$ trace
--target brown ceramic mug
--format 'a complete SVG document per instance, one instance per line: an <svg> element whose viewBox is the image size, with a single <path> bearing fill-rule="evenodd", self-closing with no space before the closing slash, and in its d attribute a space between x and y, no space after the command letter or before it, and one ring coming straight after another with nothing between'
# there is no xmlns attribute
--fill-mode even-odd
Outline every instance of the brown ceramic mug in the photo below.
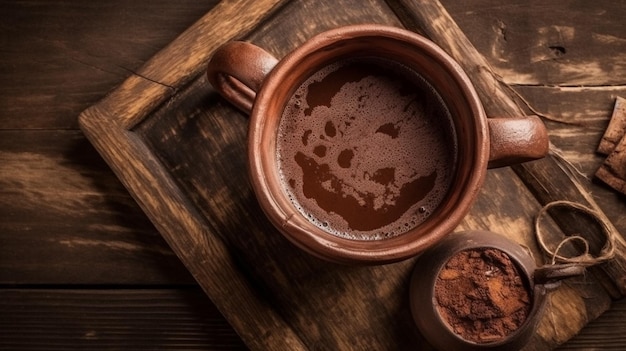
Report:
<svg viewBox="0 0 626 351"><path fill-rule="evenodd" d="M292 242L313 255L336 262L378 264L402 260L413 256L439 241L452 231L468 212L484 180L488 165L518 162L545 157L548 149L547 131L538 117L488 119L470 80L455 61L431 41L406 30L380 25L355 25L336 29L317 35L279 61L256 45L244 42L230 42L217 50L208 65L207 78L218 92L250 116L248 151L250 179L261 207L274 225Z"/></svg>
<svg viewBox="0 0 626 351"><path fill-rule="evenodd" d="M433 247L423 253L416 261L410 284L410 306L413 317L422 335L438 350L452 351L457 350L478 351L482 350L509 351L522 349L529 341L536 330L546 306L548 293L560 284L561 280L584 274L585 265L573 263L537 266L529 250L500 234L486 231L468 231L449 235ZM478 254L485 250L496 250L506 255L519 280L520 289L525 289L522 300L498 275L503 275L502 261L489 262L487 270L476 265ZM472 259L462 259L450 264L453 257L472 250ZM447 295L448 302L437 294ZM436 287L443 281L441 291ZM450 314L457 323L451 323Z"/></svg>

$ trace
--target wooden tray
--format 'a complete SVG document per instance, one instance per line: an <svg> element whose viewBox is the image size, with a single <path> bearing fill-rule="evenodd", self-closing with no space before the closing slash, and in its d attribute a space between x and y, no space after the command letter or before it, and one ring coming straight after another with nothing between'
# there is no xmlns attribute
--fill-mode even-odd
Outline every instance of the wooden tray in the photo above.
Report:
<svg viewBox="0 0 626 351"><path fill-rule="evenodd" d="M342 25L373 22L406 27L429 36L460 61L474 80L489 113L508 115L521 113L480 56L438 2L355 0L285 1L281 0L240 0L220 3L102 101L82 113L80 117L81 128L209 296L252 350L304 350L317 349L340 350L396 350L429 348L414 326L408 308L408 279L415 260L374 267L341 266L321 261L304 253L287 242L265 219L248 184L245 155L247 118L220 98L206 81L202 71L208 59L218 46L235 38L252 41L280 57L316 33ZM539 261L542 257L533 241L532 219L546 201L566 199L596 206L581 186L550 157L542 161L490 171L479 199L459 229L485 229L502 233L529 247ZM617 275L610 268L563 285L551 295L550 307L528 350L551 349L572 337L589 321L608 309L611 298L623 294L624 289L615 283ZM561 233L556 223L580 221L555 215L555 222L546 223L552 233Z"/></svg>

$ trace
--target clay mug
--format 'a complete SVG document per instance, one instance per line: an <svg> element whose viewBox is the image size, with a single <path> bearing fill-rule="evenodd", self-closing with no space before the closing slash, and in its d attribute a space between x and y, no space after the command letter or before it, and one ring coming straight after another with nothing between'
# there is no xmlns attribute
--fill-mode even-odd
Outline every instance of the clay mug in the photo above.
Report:
<svg viewBox="0 0 626 351"><path fill-rule="evenodd" d="M562 280L583 274L586 268L582 265L573 263L548 265L538 267L527 249L513 241L499 234L487 231L466 231L449 235L433 247L425 251L416 261L410 284L410 306L412 315L422 335L438 350L453 351L457 350L478 351L482 350L505 351L519 350L526 345L534 333L545 309L549 291L559 286ZM435 286L438 278L451 258L463 251L475 249L495 249L505 253L516 268L528 293L530 308L525 318L517 328L505 336L488 342L479 342L475 340L468 340L456 333L440 312ZM467 292L477 289L465 288ZM472 336L476 335L476 331L472 331ZM473 321L474 326L479 321ZM509 311L507 315L513 314Z"/></svg>
<svg viewBox="0 0 626 351"><path fill-rule="evenodd" d="M265 214L287 239L311 254L331 261L345 263L379 264L402 260L413 256L439 241L452 231L466 214L477 195L490 165L519 162L544 157L549 149L546 128L537 117L488 119L472 83L457 63L434 43L410 31L381 25L368 24L338 28L315 36L279 60L258 46L242 41L229 42L216 50L207 67L207 79L220 94L250 116L248 138L248 168L253 190ZM432 129L432 134L420 134L423 128Z"/></svg>

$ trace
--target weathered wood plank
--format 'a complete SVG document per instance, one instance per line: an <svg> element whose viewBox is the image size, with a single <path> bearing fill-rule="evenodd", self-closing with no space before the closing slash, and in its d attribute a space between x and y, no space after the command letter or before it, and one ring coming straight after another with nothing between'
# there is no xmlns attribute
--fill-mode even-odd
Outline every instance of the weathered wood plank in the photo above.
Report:
<svg viewBox="0 0 626 351"><path fill-rule="evenodd" d="M31 350L114 349L127 349L131 346L136 350L170 349L219 351L247 349L201 290L192 288L183 290L167 289L8 289L0 290L0 343L0 348L9 350ZM586 350L599 347L603 350L622 350L626 333L621 323L626 317L626 299L614 304L613 308L588 326L568 343L558 350Z"/></svg>
<svg viewBox="0 0 626 351"><path fill-rule="evenodd" d="M220 2L200 19L179 36L178 40L174 41L156 54L133 75L128 78L115 90L93 107L98 109L100 113L116 116L117 123L121 123L125 128L130 129L142 120L147 112L152 110L174 95L177 89L182 87L199 74L215 49L225 42L232 40L251 30L288 0L242 0L229 2ZM222 20L229 17L229 21Z"/></svg>
<svg viewBox="0 0 626 351"><path fill-rule="evenodd" d="M626 17L626 8L621 1L601 0L583 3L573 0L549 2L518 0L508 1L504 4L488 0L460 1L442 0L442 3L479 52L487 58L495 72L504 77L508 84L579 86L606 86L617 85L623 87L626 83L626 37L623 23L620 19Z"/></svg>
<svg viewBox="0 0 626 351"><path fill-rule="evenodd" d="M555 147L561 150L563 156L586 177L592 179L595 172L607 156L596 152L598 146L610 119L617 96L626 96L626 88L608 87L578 88L518 86L514 89L521 95L536 112L545 116L544 120L548 127L551 141ZM619 208L619 202L615 202L616 209L609 206L602 207L608 215ZM591 189L594 193L603 187L590 184ZM618 216L609 216L612 220L619 221ZM618 228L626 228L622 225L615 223ZM610 192L606 193L610 197Z"/></svg>
<svg viewBox="0 0 626 351"><path fill-rule="evenodd" d="M230 318L236 329L249 333L243 336L247 344L265 350L270 345L277 350L287 348L295 350L302 348L299 338L257 293L233 260L228 248L218 238L211 236L212 229L195 211L177 187L174 180L166 176L166 171L157 156L152 154L136 134L123 128L132 126L169 96L160 87L136 85L138 77L131 77L117 90L96 106L85 111L81 116L81 126L92 142L102 153L126 186L134 191L135 197L162 233L167 233L166 239L198 280L202 282L206 292L217 304L223 313L230 316L246 315L247 318ZM227 32L234 36L242 35L275 9L277 2L273 1L252 2L243 1L229 3L208 13L188 31L180 36L182 41L203 42L206 46L215 48L231 38L217 35L202 38L201 34L213 27L216 20L231 22L227 19L238 15L233 9L239 9L246 4L254 18L250 21L236 21L237 25L228 27ZM203 60L198 58L206 57L211 50L194 53L199 57L182 62L191 62L196 67L180 67L175 71L182 76L172 76L173 84L185 84L193 72L200 73ZM160 73L166 77L170 76L166 68L173 61L163 53L147 64L162 69ZM174 49L184 44L180 42L170 45L164 52L175 56L181 54ZM232 296L236 293L239 299L218 299L224 296ZM136 100L137 92L141 92L142 100ZM134 105L128 110L123 109L130 104ZM230 17L223 17L230 12Z"/></svg>
<svg viewBox="0 0 626 351"><path fill-rule="evenodd" d="M96 102L113 87L121 83L141 66L152 56L217 4L217 0L201 1L185 0L176 2L161 0L147 2L129 2L121 0L111 0L103 2L86 3L78 1L53 2L3 1L0 5L2 12L2 34L0 38L0 55L2 62L0 77L0 129L25 129L78 128L76 116L83 110Z"/></svg>
<svg viewBox="0 0 626 351"><path fill-rule="evenodd" d="M194 284L193 280L139 207L80 131L0 131L0 273L0 284Z"/></svg>
<svg viewBox="0 0 626 351"><path fill-rule="evenodd" d="M251 318L229 318L236 330L246 331L250 335L243 335L246 344L261 348L261 345L272 345L297 350L302 348L300 340L257 292L250 282L245 279L245 272L241 272L230 251L220 239L211 235L212 229L200 216L175 184L175 180L165 176L167 172L159 159L148 150L146 145L134 134L111 124L110 119L99 115L90 115L95 110L91 109L84 112L81 125L92 142L99 150L106 150L103 155L126 186L131 189L140 206L147 212L160 232L170 234L164 236L172 248L183 260L187 267L224 314L230 316L246 315ZM224 299L223 296L237 296L237 299Z"/></svg>
<svg viewBox="0 0 626 351"><path fill-rule="evenodd" d="M613 350L618 351L623 350L626 343L626 327L624 322L626 319L626 298L615 302L609 310L597 319L591 322L577 335L565 344L558 348L559 351L590 350Z"/></svg>
<svg viewBox="0 0 626 351"><path fill-rule="evenodd" d="M219 313L200 288L183 289L0 289L0 350L75 350L96 349L177 350L242 351L247 349L241 340Z"/></svg>

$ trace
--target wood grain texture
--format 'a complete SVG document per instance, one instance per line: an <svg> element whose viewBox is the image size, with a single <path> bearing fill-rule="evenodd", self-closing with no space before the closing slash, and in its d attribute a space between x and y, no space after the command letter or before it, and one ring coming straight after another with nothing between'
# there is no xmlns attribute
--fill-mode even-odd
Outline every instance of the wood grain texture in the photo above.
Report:
<svg viewBox="0 0 626 351"><path fill-rule="evenodd" d="M214 305L207 299L202 290L196 287L188 289L47 289L0 289L0 350L84 350L88 349L127 350L209 350L222 351L247 350L237 335L219 314Z"/></svg>
<svg viewBox="0 0 626 351"><path fill-rule="evenodd" d="M265 301L258 298L249 282L243 279L228 250L220 240L210 235L211 230L197 213L187 198L180 192L173 179L165 176L167 172L160 161L147 149L146 145L134 134L111 124L98 115L90 116L91 110L84 112L81 124L94 145L101 150L108 150L102 154L127 187L135 191L135 197L139 204L147 213L161 233L172 233L164 236L174 251L178 254L197 280L202 281L202 285L209 297L218 302L222 313L231 315L252 314L251 318L243 319L229 319L236 329L249 331L254 337L246 341L248 345L275 345L280 341L283 348L286 344L291 349L298 350L300 342L279 315L275 314ZM235 293L244 301L219 298L226 296L231 296Z"/></svg>
<svg viewBox="0 0 626 351"><path fill-rule="evenodd" d="M104 349L123 349L146 350L165 349L226 351L227 350L248 350L200 289L31 289L0 289L0 346L0 350L43 350ZM600 318L589 325L569 343L558 350L623 350L623 341L619 336L623 334L619 326L626 316L626 300L622 300Z"/></svg>
<svg viewBox="0 0 626 351"><path fill-rule="evenodd" d="M100 99L215 5L217 1L166 1L134 2L112 0L104 2L54 1L47 2L0 1L0 77L4 84L0 88L0 291L0 331L0 350L36 349L126 349L125 345L134 345L132 349L161 349L166 348L224 350L245 348L207 297L198 290L192 299L177 290L195 286L195 281L78 128L77 114ZM186 310L188 320L195 318L201 324L196 335L190 338L185 319L177 319L175 314L128 323L141 307L167 308L168 304L177 304ZM128 288L166 286L172 290L168 298L160 298L158 293L136 294ZM41 287L56 287L55 293L41 293ZM172 330L158 330L160 324Z"/></svg>
<svg viewBox="0 0 626 351"><path fill-rule="evenodd" d="M0 80L7 83L0 86L0 129L78 129L77 116L82 111L95 103L139 68L151 57L219 2L212 0L202 2L186 0L175 2L158 0L148 3L111 0L89 4L79 1L62 1L34 2L10 1L0 1L2 24L2 34L0 38L0 56L3 63L0 67Z"/></svg>
<svg viewBox="0 0 626 351"><path fill-rule="evenodd" d="M0 284L170 284L194 284L193 279L122 185L98 155L80 131L5 131L0 131L0 210L0 248ZM91 266L89 274L84 274L86 266Z"/></svg>
<svg viewBox="0 0 626 351"><path fill-rule="evenodd" d="M624 87L626 72L625 59L626 45L623 23L616 19L626 17L626 8L623 1L606 1L581 3L574 0L567 0L557 3L532 0L513 0L501 5L489 0L478 0L471 3L448 0L442 0L442 4L455 19L462 31L467 34L476 49L486 57L492 67L509 85L529 85L551 87Z"/></svg>
<svg viewBox="0 0 626 351"><path fill-rule="evenodd" d="M281 5L286 0L241 0L229 2L220 2L197 22L179 36L179 40L174 41L158 53L140 69L128 78L114 91L95 106L99 113L115 116L118 123L129 129L133 127L145 117L145 113L152 110L169 98L181 87L200 73L204 64L208 61L212 52L223 43L234 39L250 30ZM137 99L137 95L145 98Z"/></svg>
<svg viewBox="0 0 626 351"><path fill-rule="evenodd" d="M244 280L229 254L228 248L217 238L210 235L210 229L178 188L174 180L168 177L166 168L135 133L124 128L130 128L166 98L162 84L146 86L140 77L131 76L121 87L95 107L87 110L81 116L81 126L94 145L98 148L125 185L133 191L136 199L162 233L170 233L164 237L180 257L193 258L184 260L188 268L203 285L208 294L219 306L223 313L231 315L246 315L250 318L230 319L236 329L249 332L246 339L247 344L259 348L263 345L296 350L302 347L299 339L278 315L269 308L266 301L259 299L248 282ZM239 26L228 26L233 35L244 33L275 9L276 2L255 2L254 7L249 7L250 13L256 14L252 21L240 22ZM216 18L224 17L223 11L233 10L218 7L207 14L188 31L181 35L182 41L199 41L203 28L210 28ZM163 55L157 55L151 64L161 68L172 62L170 54L178 55L176 49L180 44L175 43L166 48ZM177 83L184 85L192 72L200 72L200 64L205 62L201 59L192 61L195 67L181 67L178 72L183 76L173 76ZM204 46L215 48L231 37L212 36L212 41L203 41ZM219 297L231 296L236 292L246 304L234 299L224 299ZM229 3L235 9L250 3L244 2ZM202 57L208 57L208 53L197 53ZM132 104L132 109L125 109L126 104ZM135 100L138 95L143 96L142 100ZM237 15L235 10L230 16Z"/></svg>
<svg viewBox="0 0 626 351"><path fill-rule="evenodd" d="M622 299L614 303L611 309L596 320L590 323L577 335L567 343L558 348L559 351L588 350L623 350L625 345L623 336L626 329L623 325L626 318L626 299Z"/></svg>

